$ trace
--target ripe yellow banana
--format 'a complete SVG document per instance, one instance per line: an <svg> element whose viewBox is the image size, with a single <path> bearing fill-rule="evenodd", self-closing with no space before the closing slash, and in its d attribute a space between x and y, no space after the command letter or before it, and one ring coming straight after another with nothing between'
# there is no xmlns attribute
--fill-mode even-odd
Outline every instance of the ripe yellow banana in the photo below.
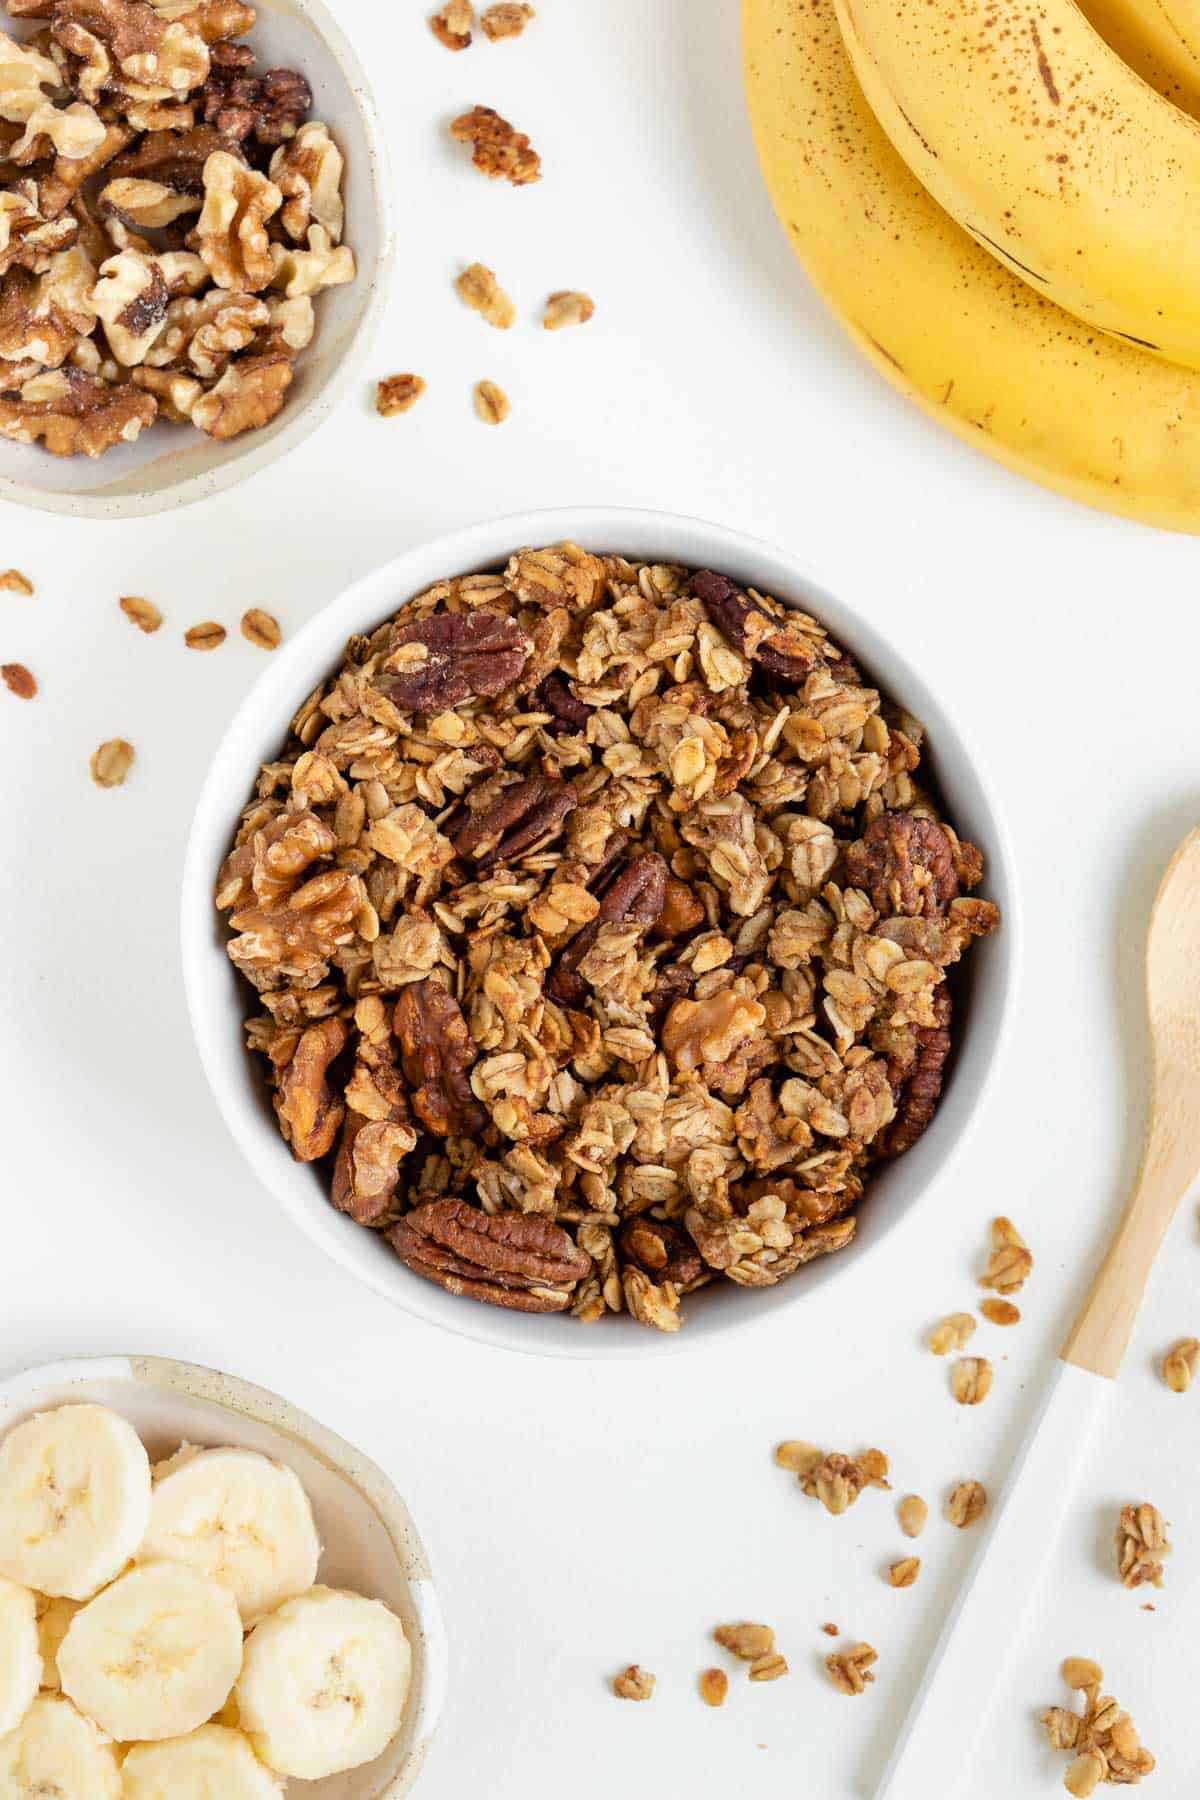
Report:
<svg viewBox="0 0 1200 1800"><path fill-rule="evenodd" d="M893 143L931 194L973 236L1041 292L1084 320L1193 368L1200 368L1200 245L1191 223L1200 213L1200 126L1153 91L1097 36L1073 0L915 0L835 0L843 39L866 97Z"/></svg>
<svg viewBox="0 0 1200 1800"><path fill-rule="evenodd" d="M1092 26L1119 57L1168 100L1196 117L1200 117L1200 5L1197 0L1079 0L1081 10Z"/></svg>
<svg viewBox="0 0 1200 1800"><path fill-rule="evenodd" d="M1086 326L1045 300L978 246L935 204L889 143L868 106L850 68L830 0L744 0L743 23L748 99L759 153L775 207L813 281L860 347L895 386L968 441L1011 468L1088 504L1172 529L1200 532L1200 378Z"/></svg>

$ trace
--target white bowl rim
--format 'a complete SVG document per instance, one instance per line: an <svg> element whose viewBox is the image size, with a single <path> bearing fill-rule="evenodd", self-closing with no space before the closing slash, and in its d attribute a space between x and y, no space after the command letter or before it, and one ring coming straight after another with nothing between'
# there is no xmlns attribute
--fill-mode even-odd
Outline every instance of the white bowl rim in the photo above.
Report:
<svg viewBox="0 0 1200 1800"><path fill-rule="evenodd" d="M376 168L372 188L380 239L380 254L370 270L360 270L358 278L371 284L363 316L342 361L317 394L300 407L271 435L244 450L240 456L148 493L111 495L102 489L93 493L51 490L13 476L0 474L0 501L23 505L45 513L77 518L119 520L150 517L175 508L193 505L242 483L299 447L326 421L360 371L371 348L389 300L397 245L392 170L378 106L358 53L325 0L291 0L324 39L355 102Z"/></svg>
<svg viewBox="0 0 1200 1800"><path fill-rule="evenodd" d="M37 1405L37 1394L88 1383L128 1383L172 1388L217 1408L240 1413L257 1424L300 1441L308 1451L360 1488L364 1499L373 1506L403 1568L414 1550L423 1565L420 1575L405 1570L405 1578L419 1620L423 1640L422 1681L416 1699L412 1749L406 1764L381 1793L378 1800L405 1795L421 1773L448 1694L449 1656L445 1623L423 1542L404 1498L388 1474L361 1450L285 1398L260 1385L211 1367L159 1356L110 1354L60 1360L19 1370L0 1378L0 1405ZM227 1389L233 1405L214 1390Z"/></svg>
<svg viewBox="0 0 1200 1800"><path fill-rule="evenodd" d="M777 1310L771 1304L699 1329L696 1320L675 1334L642 1328L606 1343L605 1321L586 1329L560 1315L547 1320L454 1297L405 1270L405 1282L382 1279L358 1260L300 1194L279 1179L278 1134L252 1114L248 1084L224 1080L203 1002L212 929L212 885L220 857L227 853L231 826L250 791L255 771L232 767L237 740L270 697L296 686L290 672L319 644L325 646L325 674L333 672L347 637L370 626L362 605L377 587L395 578L396 597L368 610L376 624L440 576L495 566L518 547L571 540L614 550L641 540L662 543L661 558L700 567L751 561L776 565L774 593L815 588L834 617L831 635L882 677L887 694L922 719L936 718L935 760L955 763L973 780L987 825L988 886L1003 897L1003 927L989 946L1000 961L1000 994L991 1050L965 1114L918 1192L868 1239L807 1266L804 1285L794 1278L760 1294L794 1298L844 1271L898 1231L922 1195L945 1178L966 1147L1009 1051L1014 1029L1025 926L1011 835L1002 809L957 718L886 635L804 559L765 540L689 515L636 507L561 506L481 521L417 544L361 577L316 613L274 657L243 699L221 739L197 799L181 876L180 951L187 1004L200 1061L221 1115L254 1172L315 1245L399 1308L457 1336L523 1353L587 1360L619 1360L679 1353L751 1328ZM313 682L276 708L278 739ZM564 1325L561 1335L545 1339L528 1326ZM695 551L668 547L673 539L696 538ZM414 577L405 571L425 564L437 574ZM230 782L239 799L230 811Z"/></svg>

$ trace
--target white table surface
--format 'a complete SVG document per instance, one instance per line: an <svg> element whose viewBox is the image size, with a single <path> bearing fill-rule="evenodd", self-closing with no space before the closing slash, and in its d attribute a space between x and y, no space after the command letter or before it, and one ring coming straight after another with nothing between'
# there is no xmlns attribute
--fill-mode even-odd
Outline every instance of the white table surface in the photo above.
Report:
<svg viewBox="0 0 1200 1800"><path fill-rule="evenodd" d="M453 1696L420 1792L423 1800L711 1796L838 1800L868 1792L971 1546L937 1515L940 1497L962 1475L995 1487L1131 1176L1145 1102L1138 968L1145 911L1169 847L1200 815L1200 553L1196 544L1086 512L1007 475L916 414L857 357L795 267L759 180L743 108L734 0L546 0L524 40L450 56L427 33L417 1L341 0L390 119L403 240L395 294L369 373L420 370L429 392L407 418L378 421L365 385L306 447L238 491L190 511L132 525L74 524L0 508L0 558L36 579L35 598L0 593L0 660L27 662L42 685L33 705L0 693L4 828L0 1077L5 1207L0 1259L0 1373L61 1356L136 1349L217 1364L282 1391L385 1462L406 1492L432 1554L454 1642ZM351 578L420 539L488 514L577 501L656 506L713 517L796 549L905 646L934 682L962 694L973 741L1009 814L1027 906L1028 943L1015 1048L955 1177L935 1188L881 1258L733 1344L642 1366L536 1362L430 1332L325 1263L255 1186L214 1112L190 1042L177 966L175 888L192 801L225 722L262 663L235 628L245 606L265 605L292 631ZM1199 1397L1168 1394L1153 1361L1177 1335L1199 1331L1197 1214L1185 1206L1164 1253L1103 1445L1090 1464L1032 1631L1006 1681L976 1672L983 1757L965 1793L987 1800L1056 1793L1064 1762L1042 1747L1036 1710L1063 1698L1056 1665L1068 1651L1097 1656L1159 1758L1162 1800L1194 1790L1194 1617L1200 1598ZM921 1334L942 1312L971 1305L989 1217L1012 1214L1037 1255L1019 1329L979 1333L998 1370L986 1405L957 1408ZM904 1548L888 1497L870 1493L838 1520L804 1499L770 1459L782 1435L890 1452L897 1485L931 1500L919 1584L892 1592L879 1571ZM494 104L535 139L546 178L522 191L482 181L443 140L444 121L475 101ZM695 1676L719 1656L705 1634L731 1616L771 1621L792 1665L786 1681L753 1687L736 1674L722 1712L699 1704ZM1158 1503L1179 1545L1154 1614L1115 1582L1109 1533L1121 1500ZM492 264L519 304L520 327L496 334L454 300L452 277L472 258ZM851 1702L819 1670L827 1618L879 1648L878 1684ZM595 321L554 337L536 329L541 300L562 285L594 294ZM90 751L119 733L140 753L126 788L100 793L87 778ZM474 421L469 389L486 375L510 391L513 417L498 431ZM658 1673L652 1705L617 1703L605 1678L631 1659ZM158 636L141 637L116 610L123 593L149 594L168 617ZM232 633L211 656L185 650L182 629L211 615Z"/></svg>

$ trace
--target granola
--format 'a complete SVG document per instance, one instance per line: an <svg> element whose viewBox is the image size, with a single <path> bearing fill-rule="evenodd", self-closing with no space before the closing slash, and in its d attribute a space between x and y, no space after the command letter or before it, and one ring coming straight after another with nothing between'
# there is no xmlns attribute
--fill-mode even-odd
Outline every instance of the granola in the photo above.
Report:
<svg viewBox="0 0 1200 1800"><path fill-rule="evenodd" d="M246 1031L278 1105L306 1032L336 1019L346 1039L321 1076L342 1116L337 1139L318 1151L335 1203L376 1231L418 1276L494 1304L596 1320L618 1311L660 1330L677 1330L692 1292L721 1281L765 1289L848 1243L875 1170L920 1134L936 1104L927 1056L931 1037L949 1039L955 964L999 920L994 906L965 892L982 878L982 858L940 817L934 792L919 784L921 727L878 693L814 620L709 572L638 563L565 544L517 552L505 569L443 579L348 648L344 662L301 707L282 753L263 768L216 888L230 923L229 956L261 998ZM887 1478L886 1458L786 1445L778 1458L833 1512Z"/></svg>
<svg viewBox="0 0 1200 1800"><path fill-rule="evenodd" d="M1082 1694L1083 1712L1053 1705L1042 1713L1041 1720L1051 1748L1072 1753L1072 1760L1064 1774L1063 1785L1076 1800L1085 1800L1101 1784L1136 1785L1156 1767L1155 1757L1142 1744L1134 1722L1113 1697L1102 1692L1103 1672L1098 1663L1082 1657L1067 1657L1061 1668L1066 1685Z"/></svg>
<svg viewBox="0 0 1200 1800"><path fill-rule="evenodd" d="M1163 1560L1173 1547L1167 1537L1165 1523L1159 1510L1148 1501L1124 1506L1121 1510L1116 1535L1118 1572L1123 1585L1131 1590L1147 1583L1161 1588L1163 1578Z"/></svg>
<svg viewBox="0 0 1200 1800"><path fill-rule="evenodd" d="M47 27L27 43L0 34L0 112L6 122L4 171L0 172L0 434L62 456L106 454L158 421L188 424L222 442L271 423L285 403L295 364L315 335L314 294L357 277L353 252L344 242L343 157L325 124L309 117L313 96L303 74L283 68L257 73L255 51L241 39L255 25L255 11L240 0L198 0L192 7L129 0L7 0L10 16L44 20Z"/></svg>

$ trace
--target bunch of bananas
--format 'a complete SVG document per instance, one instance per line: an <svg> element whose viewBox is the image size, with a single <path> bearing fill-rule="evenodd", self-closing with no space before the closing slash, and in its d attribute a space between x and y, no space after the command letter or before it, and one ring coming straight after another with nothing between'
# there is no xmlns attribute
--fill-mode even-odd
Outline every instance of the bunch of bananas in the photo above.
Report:
<svg viewBox="0 0 1200 1800"><path fill-rule="evenodd" d="M744 38L750 107L759 153L776 209L813 281L863 350L894 384L951 428L1010 467L1083 502L1163 527L1200 533L1200 232L1192 239L1193 208L1200 215L1200 0L872 0L744 0Z"/></svg>

